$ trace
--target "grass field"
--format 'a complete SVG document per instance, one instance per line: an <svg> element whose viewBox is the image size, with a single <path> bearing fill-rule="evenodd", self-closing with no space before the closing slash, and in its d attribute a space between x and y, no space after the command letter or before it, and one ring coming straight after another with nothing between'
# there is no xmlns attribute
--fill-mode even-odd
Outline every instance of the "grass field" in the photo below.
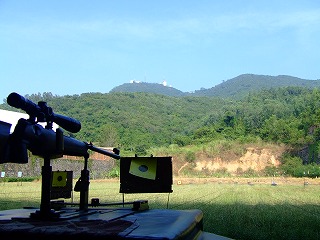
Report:
<svg viewBox="0 0 320 240"><path fill-rule="evenodd" d="M158 194L128 194L122 195L119 191L119 183L115 181L91 181L90 185L89 198L99 198L102 203L115 202L122 202L123 198L127 201L147 199L151 208L188 209L201 209L204 214L204 230L235 239L243 239L247 240L254 239L320 239L320 181L315 180L307 185L302 182L288 182L271 185L271 181L264 182L257 180L249 183L245 181L241 182L229 181L182 181L179 185L175 183L173 187L173 193L169 194L164 193ZM39 207L41 195L41 182L5 183L0 183L0 210L30 206ZM73 198L74 203L79 201L79 193L75 192Z"/></svg>

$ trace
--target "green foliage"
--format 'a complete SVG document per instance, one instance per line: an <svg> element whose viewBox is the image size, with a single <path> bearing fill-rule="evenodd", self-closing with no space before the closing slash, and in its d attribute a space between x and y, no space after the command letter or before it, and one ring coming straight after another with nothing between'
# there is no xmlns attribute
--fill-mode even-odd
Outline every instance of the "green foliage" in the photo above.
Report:
<svg viewBox="0 0 320 240"><path fill-rule="evenodd" d="M305 141L304 136L305 138L305 132L302 126L301 120L293 117L289 117L285 119L280 119L273 115L266 120L262 127L260 131L260 135L262 139L272 142L280 143L284 143L294 145L302 145Z"/></svg>
<svg viewBox="0 0 320 240"><path fill-rule="evenodd" d="M318 162L319 148L319 142L315 142L317 143L310 144L308 150L309 150L308 152L308 156L307 163L316 163Z"/></svg>
<svg viewBox="0 0 320 240"><path fill-rule="evenodd" d="M299 169L302 165L302 160L300 157L289 155L291 154L284 154L281 159L282 165L281 163L281 168L280 168L284 175L292 176L296 175L295 174L296 169Z"/></svg>
<svg viewBox="0 0 320 240"><path fill-rule="evenodd" d="M121 85L114 88L110 91L111 93L122 92L145 92L159 94L170 96L184 96L189 95L189 94L181 92L181 91L174 88L165 86L161 84L153 83L140 82L138 83L134 82L132 83L126 83Z"/></svg>
<svg viewBox="0 0 320 240"><path fill-rule="evenodd" d="M8 177L1 179L1 182L30 182L37 181L41 178L39 177L19 177L21 178L17 177Z"/></svg>
<svg viewBox="0 0 320 240"><path fill-rule="evenodd" d="M196 160L196 156L194 152L190 151L187 151L185 155L185 159L188 163L192 163Z"/></svg>
<svg viewBox="0 0 320 240"><path fill-rule="evenodd" d="M106 178L110 179L111 178L119 178L120 176L120 162L118 161L116 161L115 164L111 170L106 174Z"/></svg>
<svg viewBox="0 0 320 240"><path fill-rule="evenodd" d="M149 93L137 92L132 93L114 92L108 94L94 93L59 97L49 93L25 96L35 102L42 100L46 101L57 113L72 117L79 120L83 126L79 133L64 133L85 141L97 143L102 146L113 147L120 147L131 151L142 145L148 148L156 146L167 146L173 143L183 146L194 144L202 144L217 139L226 139L231 140L240 139L245 142L247 138L260 136L262 140L297 145L301 145L307 142L309 128L317 124L320 120L320 100L320 95L317 89L310 90L305 88L289 87L276 89L264 90L258 93L252 93L247 97L237 101L211 97L194 97L188 96L174 97ZM316 130L315 139L319 138L318 130ZM4 103L1 108L5 107Z"/></svg>
<svg viewBox="0 0 320 240"><path fill-rule="evenodd" d="M65 132L64 134L88 142L92 142L97 145L108 147L117 147L124 153L137 154L143 156L149 154L153 148L176 146L181 147L194 146L201 146L219 141L222 145L218 148L220 152L231 148L230 142L249 143L261 141L287 145L297 149L309 146L309 156L308 163L319 163L320 115L320 90L316 88L290 86L267 89L261 89L257 92L252 91L242 98L234 99L188 95L175 96L141 92L112 92L107 94L97 93L87 93L79 95L56 96L50 93L34 94L26 97L34 102L45 101L57 113L77 119L81 122L82 128L80 132L74 133ZM254 76L246 75L242 77L250 87L253 83ZM207 152L208 156L212 156L217 147L211 146L211 150ZM2 103L1 108L13 110L10 106ZM180 151L176 147L174 151ZM287 77L281 76L288 81ZM163 152L170 152L168 149ZM286 169L287 174L290 169Z"/></svg>
<svg viewBox="0 0 320 240"><path fill-rule="evenodd" d="M245 172L244 170L242 176L245 177L258 177L259 175L251 168L247 169Z"/></svg>
<svg viewBox="0 0 320 240"><path fill-rule="evenodd" d="M264 170L264 172L263 170L265 176L275 176L273 177L279 176L281 175L278 168L274 166L267 166Z"/></svg>
<svg viewBox="0 0 320 240"><path fill-rule="evenodd" d="M192 139L189 136L185 135L176 135L173 139L172 141L174 145L175 144L176 144L181 147L186 146L192 143Z"/></svg>
<svg viewBox="0 0 320 240"><path fill-rule="evenodd" d="M318 164L314 163L306 164L302 164L302 159L296 156L292 156L287 154L282 157L282 164L279 169L279 171L286 175L300 178L303 177L315 178L320 177L320 167Z"/></svg>
<svg viewBox="0 0 320 240"><path fill-rule="evenodd" d="M97 142L101 143L98 145L102 147L118 146L119 144L119 137L118 132L116 127L111 124L106 124L97 129L98 135Z"/></svg>
<svg viewBox="0 0 320 240"><path fill-rule="evenodd" d="M107 173L106 178L110 179L111 178L119 178L120 176L120 168L121 167L117 166L113 168Z"/></svg>
<svg viewBox="0 0 320 240"><path fill-rule="evenodd" d="M145 156L147 153L147 149L146 151L147 146L145 145L139 145L135 147L135 153L139 156Z"/></svg>
<svg viewBox="0 0 320 240"><path fill-rule="evenodd" d="M300 177L316 178L320 177L320 167L317 165L313 163L311 164L305 165L301 165L293 169L293 174L290 176L296 177Z"/></svg>

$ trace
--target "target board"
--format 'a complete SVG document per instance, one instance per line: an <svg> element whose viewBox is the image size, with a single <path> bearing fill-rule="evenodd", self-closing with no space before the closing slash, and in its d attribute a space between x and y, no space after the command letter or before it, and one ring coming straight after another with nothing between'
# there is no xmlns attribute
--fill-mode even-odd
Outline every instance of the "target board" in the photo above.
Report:
<svg viewBox="0 0 320 240"><path fill-rule="evenodd" d="M71 171L52 171L51 178L51 199L66 198L71 198L72 196L72 190L73 172Z"/></svg>
<svg viewBox="0 0 320 240"><path fill-rule="evenodd" d="M120 160L120 193L153 193L172 192L172 157L122 157Z"/></svg>

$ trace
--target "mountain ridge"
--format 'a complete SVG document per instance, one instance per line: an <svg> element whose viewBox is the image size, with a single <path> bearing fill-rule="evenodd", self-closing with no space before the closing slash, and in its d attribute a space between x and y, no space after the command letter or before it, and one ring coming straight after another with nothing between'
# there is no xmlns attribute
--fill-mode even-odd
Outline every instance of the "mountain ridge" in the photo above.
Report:
<svg viewBox="0 0 320 240"><path fill-rule="evenodd" d="M225 81L210 88L201 88L200 90L196 90L192 92L184 92L172 87L165 86L162 84L142 82L136 83L125 83L114 88L109 91L112 92L145 92L177 97L182 96L189 96L226 97L237 98L242 97L246 95L250 92L273 88L293 86L302 87L312 88L316 87L320 87L320 80L314 80L302 79L297 77L286 75L282 75L274 76L268 75L246 74L242 74L238 76Z"/></svg>

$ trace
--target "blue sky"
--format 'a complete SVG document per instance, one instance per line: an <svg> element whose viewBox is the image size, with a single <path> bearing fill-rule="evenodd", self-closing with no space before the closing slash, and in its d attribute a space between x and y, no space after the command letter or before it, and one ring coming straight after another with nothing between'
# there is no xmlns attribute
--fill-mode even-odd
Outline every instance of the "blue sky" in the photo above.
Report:
<svg viewBox="0 0 320 240"><path fill-rule="evenodd" d="M320 1L280 0L275 1L231 0L226 1L210 0L163 0L159 1L135 0L86 0L45 1L41 0L0 0L0 98L4 100L12 91L22 95L47 92L62 96L92 92L108 93L112 88L132 80L154 83L160 83L164 80L173 87L185 92L197 90L201 88L210 88L224 81L245 73L269 75L289 75L305 79L315 80L320 78Z"/></svg>

